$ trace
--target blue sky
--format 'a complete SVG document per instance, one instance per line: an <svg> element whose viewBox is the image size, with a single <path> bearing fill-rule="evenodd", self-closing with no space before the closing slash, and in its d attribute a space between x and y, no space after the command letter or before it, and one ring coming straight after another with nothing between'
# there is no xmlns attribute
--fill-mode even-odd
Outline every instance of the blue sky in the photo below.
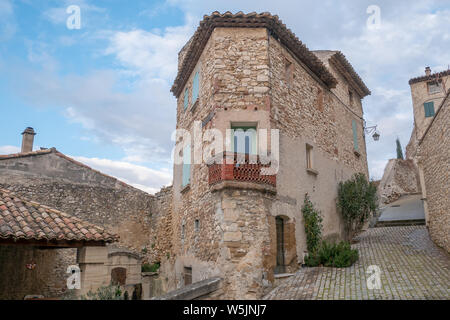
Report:
<svg viewBox="0 0 450 320"><path fill-rule="evenodd" d="M373 178L380 178L387 160L395 156L395 138L400 137L402 144L406 147L412 129L413 119L408 79L423 74L424 66L430 66L434 72L446 69L450 63L450 0L396 1L233 1L215 1L71 0L63 1L0 0L0 105L2 118L0 130L0 154L15 152L20 145L20 134L25 127L32 126L37 132L35 147L55 147L62 152L145 190L152 192L171 182L170 135L175 126L175 100L169 91L177 70L177 53L195 30L203 15L216 11L270 12L278 15L289 28L311 49L330 49L342 51L372 91L372 95L363 100L366 119L369 125L378 124L382 136L379 143L367 140L369 168ZM66 7L77 4L81 10L81 30L71 30L66 27ZM371 30L366 28L367 7L374 4L381 8L381 29Z"/></svg>

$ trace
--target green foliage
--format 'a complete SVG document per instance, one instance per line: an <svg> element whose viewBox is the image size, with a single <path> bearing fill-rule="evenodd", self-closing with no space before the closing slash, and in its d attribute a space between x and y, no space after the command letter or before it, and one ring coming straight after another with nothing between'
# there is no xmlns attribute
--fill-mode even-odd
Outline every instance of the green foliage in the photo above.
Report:
<svg viewBox="0 0 450 320"><path fill-rule="evenodd" d="M85 295L87 296L82 295L80 300L123 300L122 292L120 288L120 286L108 285L110 286L103 286L99 288L98 288L96 292L92 292L91 290Z"/></svg>
<svg viewBox="0 0 450 320"><path fill-rule="evenodd" d="M356 234L361 231L364 224L369 218L373 214L375 213L378 207L377 202L377 189L374 182L368 182L364 174L360 173L355 173L353 177L345 182L340 182L338 188L338 199L337 206L342 215L347 233L348 240L351 241Z"/></svg>
<svg viewBox="0 0 450 320"><path fill-rule="evenodd" d="M304 203L302 207L302 211L304 219L304 225L306 236L307 246L308 252L312 253L316 251L320 243L322 235L322 218L319 211L315 209L313 204L310 200L308 194L305 195Z"/></svg>
<svg viewBox="0 0 450 320"><path fill-rule="evenodd" d="M309 267L313 267L317 266L322 265L326 267L335 267L339 268L348 267L358 260L359 256L357 249L351 249L350 243L343 241L339 243L331 243L323 241L316 252L308 254L305 258L305 264Z"/></svg>
<svg viewBox="0 0 450 320"><path fill-rule="evenodd" d="M160 267L160 262L157 262L153 264L146 263L142 265L141 270L143 272L157 272Z"/></svg>
<svg viewBox="0 0 450 320"><path fill-rule="evenodd" d="M399 138L397 138L396 141L396 145L397 159L402 159L402 160L404 159L403 154L402 148L400 142Z"/></svg>

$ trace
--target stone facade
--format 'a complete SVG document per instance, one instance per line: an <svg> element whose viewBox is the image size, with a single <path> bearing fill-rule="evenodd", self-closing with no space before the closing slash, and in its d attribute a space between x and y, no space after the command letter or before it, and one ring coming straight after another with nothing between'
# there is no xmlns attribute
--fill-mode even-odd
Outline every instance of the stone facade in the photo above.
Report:
<svg viewBox="0 0 450 320"><path fill-rule="evenodd" d="M23 154L4 156L0 156L0 186L9 189L19 196L47 205L87 221L104 227L108 230L119 235L120 241L113 246L128 249L142 257L139 261L151 263L160 262L170 250L172 234L170 221L172 196L171 188L166 188L154 196L134 188L112 177L105 175L67 157L53 149L50 149ZM56 296L61 295L66 290L67 267L76 263L76 249L59 250L48 259L47 264L54 266L52 284L53 288L46 293Z"/></svg>
<svg viewBox="0 0 450 320"><path fill-rule="evenodd" d="M324 234L326 238L338 239L343 237L343 224L336 208L337 184L358 171L368 175L361 99L369 92L340 53L331 51L313 53L302 47L293 47L280 40L269 27L242 27L227 20L227 27L215 27L203 41L201 27L179 55L179 73L173 91L178 92L177 129L186 129L194 135L195 121L201 121L200 136L208 129L217 129L226 139L227 129L234 125L254 125L259 129L279 129L279 168L272 186L261 179L234 176L240 180L210 183L210 166L204 162L191 164L190 169L190 183L185 187L182 182L183 165L174 164L173 207L172 223L174 232L171 258L161 270L161 275L167 278L167 289L175 289L183 286L191 276L194 282L217 276L223 279L221 298L257 299L272 285L279 254L277 247L277 217L283 221L283 271L288 272L295 271L303 261L306 245L301 208L305 194L309 194L324 216ZM198 71L200 76L198 101L192 101L194 75ZM306 167L307 151L313 159L313 167ZM228 18L213 14L204 21ZM293 53L293 49L304 50L305 58ZM195 64L190 75L185 74L188 66ZM189 102L186 109L184 100L187 88ZM201 53L197 44L204 43ZM231 18L241 19L239 15Z"/></svg>
<svg viewBox="0 0 450 320"><path fill-rule="evenodd" d="M419 143L419 163L421 182L423 192L426 221L432 240L448 252L450 252L450 179L449 175L450 169L450 102L449 91L440 108Z"/></svg>

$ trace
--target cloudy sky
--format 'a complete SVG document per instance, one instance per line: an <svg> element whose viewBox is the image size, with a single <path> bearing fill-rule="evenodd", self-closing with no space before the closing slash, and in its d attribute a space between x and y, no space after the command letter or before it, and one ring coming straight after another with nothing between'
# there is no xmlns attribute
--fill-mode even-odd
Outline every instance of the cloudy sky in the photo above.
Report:
<svg viewBox="0 0 450 320"><path fill-rule="evenodd" d="M156 192L161 186L171 184L171 134L175 126L175 99L169 91L177 70L177 53L193 33L204 15L216 11L270 12L277 15L312 50L329 49L342 51L372 91L372 95L363 100L365 115L368 125L377 124L382 136L379 143L367 138L369 168L372 178L379 179L388 159L395 157L395 139L399 137L404 148L409 139L413 123L413 118L408 79L424 74L425 65L436 71L447 69L450 63L450 0L392 1L363 0L345 1L326 0L318 1L269 1L265 0L243 1L225 1L63 0L58 1L0 0L0 155L18 151L21 141L20 134L25 127L32 126L38 133L35 140L35 147L55 147L65 154L149 192ZM71 5L79 5L81 16L80 29L68 29L66 23L71 14L65 11ZM367 8L373 4L380 8L380 26L376 29L367 27Z"/></svg>

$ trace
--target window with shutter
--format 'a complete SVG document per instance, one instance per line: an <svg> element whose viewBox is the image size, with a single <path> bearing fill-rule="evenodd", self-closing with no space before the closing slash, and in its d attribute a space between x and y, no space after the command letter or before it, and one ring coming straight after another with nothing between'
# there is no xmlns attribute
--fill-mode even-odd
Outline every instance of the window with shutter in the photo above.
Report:
<svg viewBox="0 0 450 320"><path fill-rule="evenodd" d="M188 108L189 104L189 92L188 88L185 89L184 98L184 110L186 110Z"/></svg>
<svg viewBox="0 0 450 320"><path fill-rule="evenodd" d="M192 146L188 145L183 149L183 159L182 178L182 187L184 187L190 183L190 178L191 172L190 168L191 160L191 147Z"/></svg>
<svg viewBox="0 0 450 320"><path fill-rule="evenodd" d="M352 120L353 139L354 141L354 150L357 151L358 151L359 147L358 149L358 145L357 128L357 124L355 120Z"/></svg>
<svg viewBox="0 0 450 320"><path fill-rule="evenodd" d="M424 105L425 117L433 117L435 113L434 108L434 102L425 102Z"/></svg>
<svg viewBox="0 0 450 320"><path fill-rule="evenodd" d="M196 102L198 98L199 88L199 74L198 70L195 74L193 82L193 86L192 101L194 103Z"/></svg>

